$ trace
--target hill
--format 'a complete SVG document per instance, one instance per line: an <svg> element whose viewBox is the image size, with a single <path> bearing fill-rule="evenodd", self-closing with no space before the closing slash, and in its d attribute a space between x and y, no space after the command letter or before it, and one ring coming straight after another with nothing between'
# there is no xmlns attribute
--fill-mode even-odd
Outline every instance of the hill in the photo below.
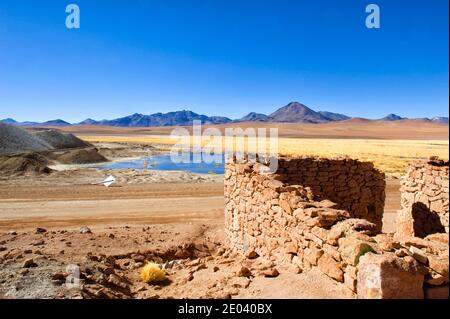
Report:
<svg viewBox="0 0 450 319"><path fill-rule="evenodd" d="M70 133L64 133L53 130L38 131L33 133L19 126L4 123L0 123L0 155L18 154L28 152L41 152L56 149L64 149L83 148L91 146L90 144L83 141Z"/></svg>
<svg viewBox="0 0 450 319"><path fill-rule="evenodd" d="M250 113L238 120L235 121L238 122L246 122L253 121L257 122L259 121L264 122L269 120L269 118L267 115L259 113L254 112L250 112Z"/></svg>
<svg viewBox="0 0 450 319"><path fill-rule="evenodd" d="M92 146L78 138L74 135L70 133L62 133L52 130L47 130L45 131L39 131L33 134L41 140L45 142L53 148L58 149L80 148Z"/></svg>
<svg viewBox="0 0 450 319"><path fill-rule="evenodd" d="M402 120L407 118L405 118L395 114L390 114L386 116L380 119L380 120L385 121L397 121Z"/></svg>
<svg viewBox="0 0 450 319"><path fill-rule="evenodd" d="M255 112L251 112L243 117L235 120L222 116L208 116L200 114L187 110L164 113L156 113L148 115L137 113L127 116L110 120L106 119L99 121L89 118L74 125L96 125L118 127L158 127L181 126L191 126L194 121L199 121L205 125L217 125L230 123L253 122L294 123L307 123L316 124L345 121L353 119L352 117L343 114L326 111L316 111L298 102L292 102L278 109L270 115ZM23 126L62 127L71 126L72 124L60 119L40 123L32 122L18 122L11 118L8 118L0 121L0 122ZM399 121L411 120L409 119L392 113L380 119L374 120L360 118L358 119L369 121L396 122ZM431 119L427 118L410 119L415 121L430 122L448 125L449 121L448 117L435 117Z"/></svg>
<svg viewBox="0 0 450 319"><path fill-rule="evenodd" d="M330 119L300 103L296 102L292 102L287 105L279 109L273 113L269 115L270 121L276 122L297 123L325 123L330 121Z"/></svg>
<svg viewBox="0 0 450 319"><path fill-rule="evenodd" d="M53 148L52 146L26 130L17 126L3 123L0 123L0 154L12 154L21 153L29 151L45 151Z"/></svg>
<svg viewBox="0 0 450 319"><path fill-rule="evenodd" d="M191 111L184 110L180 111L165 113L157 113L150 115L145 115L137 113L129 116L112 120L103 120L99 122L99 124L112 126L135 127L167 126L185 126L192 125L194 120L201 121L202 124L221 124L231 122L231 119L217 116L209 117L205 115L201 115Z"/></svg>

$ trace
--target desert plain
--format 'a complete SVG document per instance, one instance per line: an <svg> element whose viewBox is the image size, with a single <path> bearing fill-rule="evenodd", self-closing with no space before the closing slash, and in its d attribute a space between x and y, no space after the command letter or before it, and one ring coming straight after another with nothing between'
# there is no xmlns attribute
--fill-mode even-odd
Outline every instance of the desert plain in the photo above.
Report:
<svg viewBox="0 0 450 319"><path fill-rule="evenodd" d="M278 269L278 274L267 274L273 266L258 258L250 260L233 254L225 249L223 175L147 169L103 169L89 165L52 163L48 174L1 174L0 182L0 297L5 298L355 298L354 294L315 270L294 274ZM424 159L432 155L449 158L448 125L418 122L411 120L396 122L353 120L323 124L238 123L242 127L277 127L279 136L279 154L292 156L305 155L326 157L343 156L374 162L375 166L386 173L386 201L382 232L394 233L396 214L400 207L399 177L403 174L406 163L415 159ZM109 161L120 161L167 152L176 142L170 136L173 127L131 128L81 125L45 128L72 134L91 144ZM140 270L148 260L157 263L167 272L167 280L160 284L145 284L139 278ZM82 286L67 287L66 282L73 264L78 267ZM111 174L118 180L111 186L93 185ZM244 268L252 272L252 276L239 276ZM215 125L222 131L226 125ZM38 131L44 128L34 127Z"/></svg>

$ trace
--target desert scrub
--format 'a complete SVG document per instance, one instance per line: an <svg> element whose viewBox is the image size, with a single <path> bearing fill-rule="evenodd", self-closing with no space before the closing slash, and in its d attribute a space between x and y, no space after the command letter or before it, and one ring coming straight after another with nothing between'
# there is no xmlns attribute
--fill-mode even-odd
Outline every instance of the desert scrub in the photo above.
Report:
<svg viewBox="0 0 450 319"><path fill-rule="evenodd" d="M165 272L155 263L148 262L141 270L141 280L146 283L159 282L165 281L167 278Z"/></svg>
<svg viewBox="0 0 450 319"><path fill-rule="evenodd" d="M376 167L390 176L402 176L405 172L406 164L412 160L421 159L426 159L431 155L436 155L443 159L448 159L449 144L449 140L413 140L391 139L353 139L347 138L343 139L335 138L290 138L280 137L278 140L278 153L287 156L314 156L329 157L346 156L363 161L372 161ZM148 135L148 136L81 136L81 138L87 141L142 143L158 145L159 148L165 148L170 149L173 144L180 142L176 139L171 139L170 136L166 137ZM202 141L202 145L215 146L218 150L226 148L224 147L234 139L224 137L211 141L206 138ZM245 151L248 151L248 138L243 138Z"/></svg>

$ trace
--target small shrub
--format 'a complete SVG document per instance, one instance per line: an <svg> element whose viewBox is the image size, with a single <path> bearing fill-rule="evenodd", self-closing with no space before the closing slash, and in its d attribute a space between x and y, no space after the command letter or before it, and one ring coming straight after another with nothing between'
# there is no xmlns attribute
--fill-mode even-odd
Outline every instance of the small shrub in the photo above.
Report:
<svg viewBox="0 0 450 319"><path fill-rule="evenodd" d="M141 280L145 282L146 283L158 282L165 281L166 279L166 275L164 271L160 269L160 267L155 263L148 262L141 270Z"/></svg>

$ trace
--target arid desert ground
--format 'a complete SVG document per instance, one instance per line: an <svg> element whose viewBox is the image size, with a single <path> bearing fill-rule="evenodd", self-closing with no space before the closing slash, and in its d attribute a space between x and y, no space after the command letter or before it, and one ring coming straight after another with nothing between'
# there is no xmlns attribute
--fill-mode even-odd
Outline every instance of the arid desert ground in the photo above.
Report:
<svg viewBox="0 0 450 319"><path fill-rule="evenodd" d="M355 298L353 294L319 272L311 271L294 274L278 269L279 274L271 275L272 265L256 259L251 261L225 251L223 226L224 216L223 175L168 171L127 169L103 169L77 164L52 163L50 174L1 174L0 179L0 297L7 298ZM389 233L394 231L396 213L400 206L399 179L405 164L410 160L436 155L442 158L448 157L448 126L435 124L419 125L413 121L400 123L366 123L353 119L350 123L303 125L278 124L280 153L288 155L305 155L328 156L344 155L374 162L375 166L387 173L387 184L383 231ZM140 157L167 151L174 142L168 135L172 128L121 128L94 126L52 127L65 133L72 133L96 147L101 155L111 161ZM139 271L146 261L155 261L166 269L168 280L160 285L150 285L140 282ZM84 289L74 287L69 289L65 284L68 265L79 265ZM92 185L113 174L118 180L108 189L102 185ZM237 275L244 267L254 274L251 279Z"/></svg>

